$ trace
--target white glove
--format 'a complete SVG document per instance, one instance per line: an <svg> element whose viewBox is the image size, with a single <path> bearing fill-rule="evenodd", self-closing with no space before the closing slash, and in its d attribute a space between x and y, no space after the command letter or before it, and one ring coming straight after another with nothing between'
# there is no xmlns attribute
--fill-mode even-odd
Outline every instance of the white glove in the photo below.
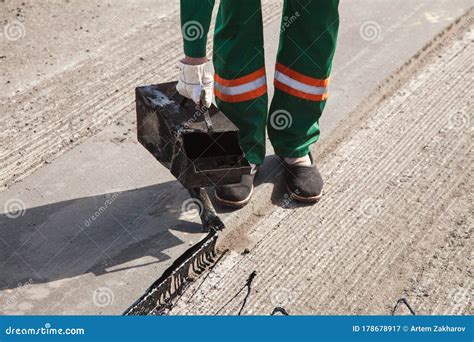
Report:
<svg viewBox="0 0 474 342"><path fill-rule="evenodd" d="M176 87L178 92L183 96L192 99L197 104L202 101L203 106L210 107L212 103L213 87L213 71L212 62L206 62L208 63L197 65L190 65L179 62L180 74L179 73L178 83Z"/></svg>

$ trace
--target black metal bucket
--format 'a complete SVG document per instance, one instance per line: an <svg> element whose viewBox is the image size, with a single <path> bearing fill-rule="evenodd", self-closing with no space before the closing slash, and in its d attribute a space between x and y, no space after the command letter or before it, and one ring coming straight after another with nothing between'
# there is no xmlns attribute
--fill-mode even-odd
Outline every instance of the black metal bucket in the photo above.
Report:
<svg viewBox="0 0 474 342"><path fill-rule="evenodd" d="M175 82L141 87L136 88L136 96L138 140L157 160L170 170L173 175L187 188L193 188L236 183L240 182L241 176L250 173L251 167L244 157L239 142L238 129L228 118L213 105L208 109L203 106L198 106L177 93Z"/></svg>

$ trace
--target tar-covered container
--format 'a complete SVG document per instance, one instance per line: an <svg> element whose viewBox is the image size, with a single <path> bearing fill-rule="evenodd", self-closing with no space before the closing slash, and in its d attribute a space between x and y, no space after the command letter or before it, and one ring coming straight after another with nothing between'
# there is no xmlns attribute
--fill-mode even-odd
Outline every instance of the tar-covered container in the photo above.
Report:
<svg viewBox="0 0 474 342"><path fill-rule="evenodd" d="M240 182L241 176L250 173L251 167L244 157L239 142L238 129L228 118L213 105L209 109L183 97L176 90L176 81L157 85L145 86L136 88L136 99L138 138L139 142L187 188L199 188L217 185L231 184Z"/></svg>

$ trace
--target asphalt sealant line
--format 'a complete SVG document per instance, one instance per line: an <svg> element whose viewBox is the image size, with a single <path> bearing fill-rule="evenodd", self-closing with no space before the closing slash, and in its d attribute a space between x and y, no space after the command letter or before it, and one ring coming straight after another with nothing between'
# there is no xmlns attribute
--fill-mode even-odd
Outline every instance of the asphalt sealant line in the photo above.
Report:
<svg viewBox="0 0 474 342"><path fill-rule="evenodd" d="M211 273L214 268L219 262L229 251L229 249L226 249L225 251L221 253L219 257L209 269L209 271L205 277L203 279L200 284L193 293L188 300L188 302L190 301L199 290L204 282L205 282Z"/></svg>
<svg viewBox="0 0 474 342"><path fill-rule="evenodd" d="M215 248L217 239L217 231L211 231L207 236L198 243L190 248L183 254L175 260L171 266L165 270L161 277L150 286L143 296L138 299L133 305L124 312L124 315L165 315L172 305L172 301L180 294L190 280L190 276L194 273L201 273L208 267L212 265L216 254Z"/></svg>
<svg viewBox="0 0 474 342"><path fill-rule="evenodd" d="M215 315L217 315L229 304L235 299L247 288L247 292L242 303L238 313L238 316L240 316L247 302L248 297L250 296L251 290L251 286L253 282L253 281L257 274L256 271L253 271L248 278L245 284L233 297L216 312Z"/></svg>
<svg viewBox="0 0 474 342"><path fill-rule="evenodd" d="M412 315L416 315L415 311L412 308L408 302L406 298L402 298L398 300L396 304L392 310L391 314L393 317L396 313L398 308L403 304L407 307Z"/></svg>

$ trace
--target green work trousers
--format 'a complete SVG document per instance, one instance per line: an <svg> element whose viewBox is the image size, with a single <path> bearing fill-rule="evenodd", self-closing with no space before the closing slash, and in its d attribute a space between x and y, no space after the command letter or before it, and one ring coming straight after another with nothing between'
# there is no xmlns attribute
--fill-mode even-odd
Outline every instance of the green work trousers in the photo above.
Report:
<svg viewBox="0 0 474 342"><path fill-rule="evenodd" d="M262 11L260 0L221 0L216 21L214 38L213 59L215 70L215 90L216 102L220 110L236 124L240 131L240 144L249 162L259 165L264 161L265 153L266 130L277 155L284 157L301 157L309 154L310 146L318 140L320 135L319 121L328 96L329 77L336 44L339 21L338 8L339 0L285 0L282 19L279 32L273 32L267 39L267 45L279 37L279 44L274 81L275 91L269 110L265 66ZM206 53L206 41L215 0L181 0L181 21L184 43L185 55L192 57L204 57Z"/></svg>

